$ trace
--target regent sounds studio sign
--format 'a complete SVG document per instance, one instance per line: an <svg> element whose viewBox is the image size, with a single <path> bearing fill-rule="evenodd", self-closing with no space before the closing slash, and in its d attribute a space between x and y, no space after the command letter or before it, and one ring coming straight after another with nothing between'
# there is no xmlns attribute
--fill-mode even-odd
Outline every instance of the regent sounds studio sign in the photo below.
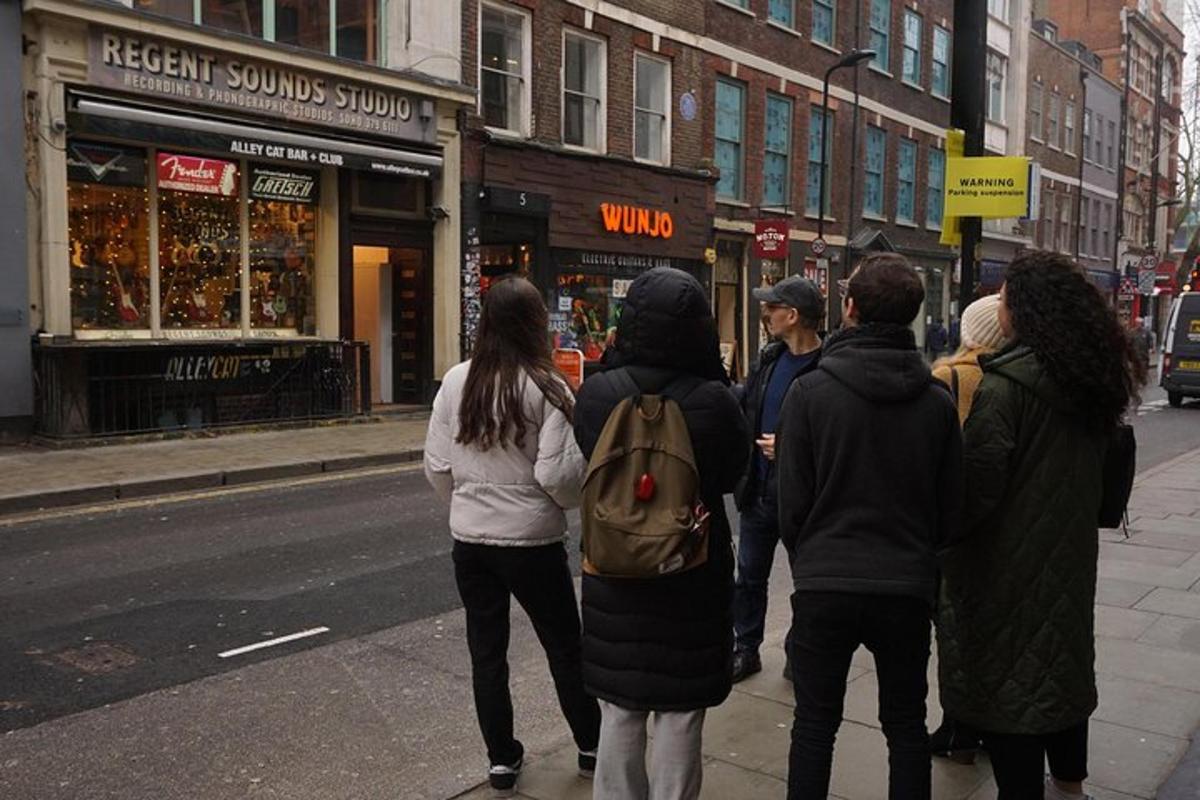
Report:
<svg viewBox="0 0 1200 800"><path fill-rule="evenodd" d="M431 143L437 138L435 126L419 118L419 97L330 76L269 64L151 38L91 28L89 42L89 82L94 85L163 98L186 101L211 108L255 113L297 122L314 123L376 136Z"/></svg>

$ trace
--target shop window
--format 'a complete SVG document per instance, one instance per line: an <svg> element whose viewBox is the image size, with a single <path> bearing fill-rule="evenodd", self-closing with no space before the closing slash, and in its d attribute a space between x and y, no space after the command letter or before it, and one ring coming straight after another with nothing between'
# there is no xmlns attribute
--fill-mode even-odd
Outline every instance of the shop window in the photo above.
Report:
<svg viewBox="0 0 1200 800"><path fill-rule="evenodd" d="M68 148L68 212L72 320L74 329L146 329L150 327L150 273L149 240L150 224L145 151L73 141Z"/></svg>
<svg viewBox="0 0 1200 800"><path fill-rule="evenodd" d="M720 173L716 194L720 198L741 200L743 196L743 167L744 87L740 84L725 80L717 80L716 87L715 131L716 135L715 160Z"/></svg>
<svg viewBox="0 0 1200 800"><path fill-rule="evenodd" d="M920 85L921 79L921 45L923 22L921 17L911 11L906 10L904 14L904 40L903 51L902 80L915 85Z"/></svg>
<svg viewBox="0 0 1200 800"><path fill-rule="evenodd" d="M785 97L768 92L766 103L766 126L763 171L763 206L782 207L789 203L790 172L790 145L791 135L792 101Z"/></svg>
<svg viewBox="0 0 1200 800"><path fill-rule="evenodd" d="M275 0L275 41L327 53L330 47L329 27L330 23L330 0Z"/></svg>
<svg viewBox="0 0 1200 800"><path fill-rule="evenodd" d="M670 125L668 112L670 92L670 63L638 52L635 56L635 156L639 159L664 164L670 163Z"/></svg>
<svg viewBox="0 0 1200 800"><path fill-rule="evenodd" d="M929 149L926 215L926 224L928 228L940 229L943 221L945 170L945 152L938 149Z"/></svg>
<svg viewBox="0 0 1200 800"><path fill-rule="evenodd" d="M891 0L871 0L869 25L870 29L870 49L875 50L876 56L870 63L877 68L886 72L889 68L890 58L889 48L891 24Z"/></svg>
<svg viewBox="0 0 1200 800"><path fill-rule="evenodd" d="M320 173L275 166L251 164L249 169L250 231L250 321L253 328L285 329L312 336L316 329L313 295L313 270L316 241L316 212Z"/></svg>
<svg viewBox="0 0 1200 800"><path fill-rule="evenodd" d="M833 45L834 38L836 6L834 0L813 0L812 9L812 40L831 46Z"/></svg>
<svg viewBox="0 0 1200 800"><path fill-rule="evenodd" d="M201 24L237 33L258 37L263 37L263 0L201 0Z"/></svg>
<svg viewBox="0 0 1200 800"><path fill-rule="evenodd" d="M935 26L933 36L931 80L931 91L934 95L944 98L948 98L950 94L950 60L951 38L949 31L939 26Z"/></svg>
<svg viewBox="0 0 1200 800"><path fill-rule="evenodd" d="M552 321L553 347L577 349L583 352L586 361L598 361L613 340L620 314L621 304L632 278L616 278L606 275L571 272L558 274L558 293L561 311ZM565 320L559 321L565 314Z"/></svg>
<svg viewBox="0 0 1200 800"><path fill-rule="evenodd" d="M481 11L480 54L482 115L487 126L524 135L528 133L527 117L528 61L525 52L529 34L529 16L524 13L483 4Z"/></svg>
<svg viewBox="0 0 1200 800"><path fill-rule="evenodd" d="M480 248L480 287L481 297L485 295L495 281L513 275L529 279L532 271L533 246L528 243L516 244L485 245Z"/></svg>
<svg viewBox="0 0 1200 800"><path fill-rule="evenodd" d="M915 219L916 165L917 146L915 141L905 138L901 138L898 149L897 168L897 197L896 218L898 222L905 222L912 223Z"/></svg>
<svg viewBox="0 0 1200 800"><path fill-rule="evenodd" d="M160 152L157 156L161 317L163 328L240 328L241 230L238 165L230 161Z"/></svg>
<svg viewBox="0 0 1200 800"><path fill-rule="evenodd" d="M866 157L863 211L864 215L880 217L884 215L884 173L886 157L886 134L884 129L868 124L866 139Z"/></svg>
<svg viewBox="0 0 1200 800"><path fill-rule="evenodd" d="M819 213L821 189L821 174L823 165L831 162L832 136L827 142L825 137L826 127L832 133L834 126L834 120L831 113L828 123L824 123L825 115L821 108L814 106L810 108L806 182L806 212L812 214ZM825 207L829 209L831 194L831 181L827 179L825 183Z"/></svg>
<svg viewBox="0 0 1200 800"><path fill-rule="evenodd" d="M605 50L603 41L568 30L564 35L563 86L563 126L562 135L564 143L599 151L605 150L604 133L605 126L604 103Z"/></svg>

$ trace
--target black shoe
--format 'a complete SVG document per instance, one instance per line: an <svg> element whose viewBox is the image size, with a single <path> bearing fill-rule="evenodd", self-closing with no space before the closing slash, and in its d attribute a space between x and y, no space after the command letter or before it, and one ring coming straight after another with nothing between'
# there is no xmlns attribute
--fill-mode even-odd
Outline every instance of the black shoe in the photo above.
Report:
<svg viewBox="0 0 1200 800"><path fill-rule="evenodd" d="M752 675L761 671L762 667L760 658L757 652L746 651L734 652L732 671L732 682L736 683L741 681Z"/></svg>
<svg viewBox="0 0 1200 800"><path fill-rule="evenodd" d="M960 764L973 764L981 746L980 737L972 728L947 717L943 721L939 728L930 735L929 742L932 755L945 758Z"/></svg>
<svg viewBox="0 0 1200 800"><path fill-rule="evenodd" d="M597 760L596 749L589 751L580 751L577 758L578 772L582 777L589 778L594 777Z"/></svg>
<svg viewBox="0 0 1200 800"><path fill-rule="evenodd" d="M496 797L512 797L515 793L515 786L523 764L523 757L519 757L513 764L496 764L489 767L488 777L489 783Z"/></svg>

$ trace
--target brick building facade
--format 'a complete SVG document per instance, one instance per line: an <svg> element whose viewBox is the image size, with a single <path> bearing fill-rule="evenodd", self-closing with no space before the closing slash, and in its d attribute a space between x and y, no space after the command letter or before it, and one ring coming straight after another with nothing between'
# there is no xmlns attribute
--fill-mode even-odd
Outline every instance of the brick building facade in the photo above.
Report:
<svg viewBox="0 0 1200 800"><path fill-rule="evenodd" d="M590 359L601 353L626 281L650 265L669 264L693 271L710 289L730 368L742 373L760 345L758 311L749 290L763 282L805 270L829 287L855 256L852 248L893 247L910 256L926 275L929 293L926 316L942 320L949 310L953 255L938 245L945 130L949 122L951 0L782 3L759 0L629 0L594 10L581 0L467 0L463 23L463 81L481 88L480 104L463 122L464 343L470 339L481 293L493 277L515 269L529 274L547 295L560 344L580 347ZM817 235L821 82L824 71L855 46L887 50L875 63L834 72L831 91L824 259L818 262L809 245ZM674 228L671 238L607 229L602 204L671 214ZM762 261L751 254L756 220L783 220L788 228L788 258Z"/></svg>

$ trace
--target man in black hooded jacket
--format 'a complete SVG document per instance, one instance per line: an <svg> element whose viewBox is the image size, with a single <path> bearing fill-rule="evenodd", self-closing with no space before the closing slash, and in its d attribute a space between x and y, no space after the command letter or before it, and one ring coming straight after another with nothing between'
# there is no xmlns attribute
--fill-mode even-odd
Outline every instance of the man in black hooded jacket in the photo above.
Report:
<svg viewBox="0 0 1200 800"><path fill-rule="evenodd" d="M789 762L789 800L827 797L834 738L840 724L848 670L854 650L862 643L873 653L879 681L880 721L889 746L890 797L930 798L931 767L925 723L931 611L937 583L936 553L949 541L956 526L960 493L954 484L960 474L961 440L955 407L947 391L934 383L909 329L925 297L920 277L903 256L890 253L868 256L840 286L844 328L827 338L819 368L796 381L783 404L776 437L781 536L791 556L794 588L791 654L796 702Z"/></svg>

